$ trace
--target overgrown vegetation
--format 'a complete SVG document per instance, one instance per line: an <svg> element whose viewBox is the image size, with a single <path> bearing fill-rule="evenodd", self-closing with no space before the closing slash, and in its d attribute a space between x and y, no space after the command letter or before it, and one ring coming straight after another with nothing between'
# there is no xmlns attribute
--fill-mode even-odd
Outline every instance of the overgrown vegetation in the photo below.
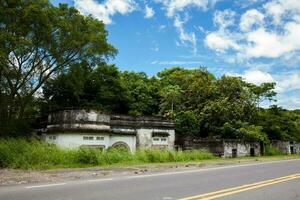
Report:
<svg viewBox="0 0 300 200"><path fill-rule="evenodd" d="M69 149L61 149L56 146L35 140L31 141L27 141L24 139L0 139L0 167L3 168L37 169L42 169L55 168L96 166L106 166L116 164L138 164L155 163L178 162L197 161L213 159L213 155L207 152L199 151L189 151L181 152L162 150L140 150L135 153L131 153L125 150L119 149L111 149L103 151L89 148Z"/></svg>
<svg viewBox="0 0 300 200"><path fill-rule="evenodd" d="M285 155L284 152L281 151L275 147L269 144L270 145L266 145L265 151L265 155L268 156L284 155Z"/></svg>
<svg viewBox="0 0 300 200"><path fill-rule="evenodd" d="M159 72L156 76L150 77L142 72L135 72L121 71L114 65L107 64L108 59L114 56L118 52L107 40L108 33L103 22L88 16L83 16L76 9L63 4L56 7L52 5L46 0L39 1L31 0L19 0L15 1L1 1L0 8L0 137L26 137L30 138L40 123L51 111L68 107L78 107L99 109L103 112L136 115L157 115L175 119L177 136L194 136L215 138L248 139L267 142L271 140L300 140L300 110L292 111L286 110L275 105L267 109L259 108L262 101L275 101L275 83L265 83L258 85L248 83L238 77L224 76L216 77L204 68L188 69L181 67L172 67Z"/></svg>

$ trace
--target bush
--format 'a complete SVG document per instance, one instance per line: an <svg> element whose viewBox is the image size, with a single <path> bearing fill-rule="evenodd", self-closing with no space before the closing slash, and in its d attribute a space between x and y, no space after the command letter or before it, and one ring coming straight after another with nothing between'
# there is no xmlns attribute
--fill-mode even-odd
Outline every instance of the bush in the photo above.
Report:
<svg viewBox="0 0 300 200"><path fill-rule="evenodd" d="M144 150L137 150L135 154L123 149L116 149L112 148L107 150L98 150L86 147L82 147L77 149L62 149L54 145L35 140L15 139L0 139L0 168L9 168L32 169L46 169L56 167L73 167L96 166L105 166L115 164L130 164L157 163L172 162L195 161L214 158L213 155L207 152L199 151L183 151L175 152L177 151L159 150L150 149Z"/></svg>
<svg viewBox="0 0 300 200"><path fill-rule="evenodd" d="M281 151L277 148L271 145L266 145L265 151L265 155L268 156L283 155L285 155L285 153Z"/></svg>

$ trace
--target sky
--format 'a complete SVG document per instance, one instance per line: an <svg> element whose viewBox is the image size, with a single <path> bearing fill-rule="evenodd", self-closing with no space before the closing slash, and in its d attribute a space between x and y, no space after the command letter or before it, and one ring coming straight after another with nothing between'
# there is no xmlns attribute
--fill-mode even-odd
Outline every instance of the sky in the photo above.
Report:
<svg viewBox="0 0 300 200"><path fill-rule="evenodd" d="M174 66L179 66L191 69L199 67L204 67L217 76L228 75L241 77L247 81L258 85L265 82L276 82L277 104L288 109L300 109L300 0L49 0L55 5L66 3L76 8L84 15L90 15L104 22L109 33L108 40L119 52L115 58L109 62L115 64L122 70L145 72L149 75L154 75L161 70ZM270 105L265 102L265 106Z"/></svg>

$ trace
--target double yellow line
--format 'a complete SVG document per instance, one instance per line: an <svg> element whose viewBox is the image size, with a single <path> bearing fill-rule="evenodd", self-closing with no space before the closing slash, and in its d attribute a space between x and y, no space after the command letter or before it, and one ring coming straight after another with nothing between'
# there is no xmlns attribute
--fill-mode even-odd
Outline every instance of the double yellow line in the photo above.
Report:
<svg viewBox="0 0 300 200"><path fill-rule="evenodd" d="M300 178L300 173L296 173L298 174L293 174L291 175L273 179L271 179L263 181L250 184L248 184L236 187L226 189L208 193L203 194L194 196L192 196L180 199L181 200L210 200L215 199L226 196L231 195L242 192L255 189L258 188L267 186L283 182Z"/></svg>

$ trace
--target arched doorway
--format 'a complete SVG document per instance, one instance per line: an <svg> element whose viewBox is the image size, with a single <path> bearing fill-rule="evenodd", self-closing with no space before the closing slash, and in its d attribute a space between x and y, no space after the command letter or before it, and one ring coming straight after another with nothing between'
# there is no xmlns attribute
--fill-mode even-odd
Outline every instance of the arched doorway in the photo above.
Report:
<svg viewBox="0 0 300 200"><path fill-rule="evenodd" d="M119 141L119 142L114 143L111 147L112 148L123 150L130 151L130 147L124 142Z"/></svg>

